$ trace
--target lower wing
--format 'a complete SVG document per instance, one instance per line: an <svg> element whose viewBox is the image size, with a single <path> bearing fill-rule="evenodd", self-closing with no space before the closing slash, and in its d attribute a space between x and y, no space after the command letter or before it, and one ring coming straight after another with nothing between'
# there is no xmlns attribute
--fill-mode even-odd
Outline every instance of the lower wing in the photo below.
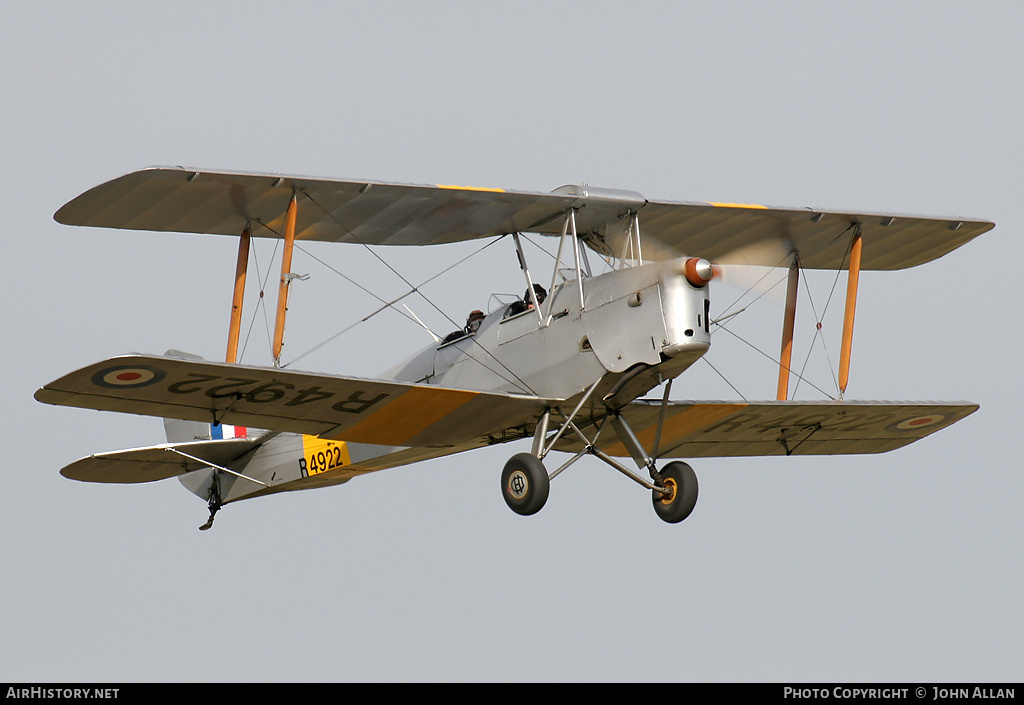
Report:
<svg viewBox="0 0 1024 705"><path fill-rule="evenodd" d="M319 436L325 439L391 446L430 448L483 445L533 421L552 401L531 396L452 389L373 379L365 379L192 360L166 356L128 355L109 359L77 370L37 390L35 399L50 404L276 430Z"/></svg>
<svg viewBox="0 0 1024 705"><path fill-rule="evenodd" d="M667 404L657 451L658 457L728 457L784 455L823 455L880 453L902 447L955 423L978 409L976 404L957 402L916 402L848 401L834 402L774 401L741 403L680 401ZM635 401L621 411L646 450L653 449L662 407L661 402ZM612 436L604 436L597 446L610 455L627 456L627 450ZM578 439L567 438L555 446L559 450L577 452L582 446Z"/></svg>

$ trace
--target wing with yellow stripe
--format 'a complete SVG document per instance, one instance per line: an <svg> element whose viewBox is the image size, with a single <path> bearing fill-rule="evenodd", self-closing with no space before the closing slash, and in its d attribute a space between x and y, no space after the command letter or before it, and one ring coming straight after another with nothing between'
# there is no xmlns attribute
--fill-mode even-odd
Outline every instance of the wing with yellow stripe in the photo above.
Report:
<svg viewBox="0 0 1024 705"><path fill-rule="evenodd" d="M977 410L978 406L972 403L857 401L828 402L776 401L739 403L682 401L669 403L659 443L659 457L693 458L786 455L822 455L879 453L893 450L925 437L958 421ZM626 407L623 414L648 453L653 449L661 406L658 402L635 401ZM610 455L627 456L626 449L611 435L603 435L599 447ZM555 448L567 451L579 451L579 442L568 438Z"/></svg>
<svg viewBox="0 0 1024 705"><path fill-rule="evenodd" d="M860 232L863 240L862 270L895 270L911 267L934 260L963 245L994 227L993 222L956 216L940 217L874 212L834 211L811 208L781 208L744 204L668 202L651 201L639 212L643 235L667 247L663 253L652 253L658 260L681 254L700 256L719 263L729 263L738 252L742 254L739 263L773 266L789 266L788 259L780 261L778 248L766 248L763 253L749 249L762 243L782 243L785 256L790 251L798 254L801 268L810 269L842 269L848 266L850 240L854 231ZM609 252L618 253L626 236L622 231L609 230L606 244Z"/></svg>
<svg viewBox="0 0 1024 705"><path fill-rule="evenodd" d="M205 171L180 167L153 167L128 174L90 189L63 206L53 217L62 224L138 230L239 235L248 224L254 237L283 237L287 207L293 194L297 195L296 239L381 245L429 245L493 237L515 232L560 235L567 210L576 210L576 229L588 246L606 256L621 256L633 214L638 214L647 260L670 259L684 254L727 263L736 252L743 251L742 263L785 267L775 246L760 254L748 248L765 243L785 243L782 258L795 251L803 268L838 269L846 266L851 232L856 228L863 237L862 270L886 270L910 267L936 259L994 227L990 221L953 217L936 217L805 208L779 208L737 203L651 201L632 191L564 185L551 192L330 179L272 174Z"/></svg>
<svg viewBox="0 0 1024 705"><path fill-rule="evenodd" d="M298 197L295 239L380 245L429 245L492 237L519 231L560 232L560 216L579 199L575 195L507 191L503 189L356 181L270 174L201 171L176 167L155 167L130 173L88 190L59 209L53 218L62 224L164 232L239 235L248 224L255 237L284 237L286 208L294 192ZM617 219L616 205L594 213L595 217Z"/></svg>
<svg viewBox="0 0 1024 705"><path fill-rule="evenodd" d="M58 405L277 430L320 436L327 439L391 446L438 448L481 444L532 421L551 401L529 396L450 389L381 380L341 377L322 374L190 360L163 356L131 355L111 358L70 373L36 391L36 400Z"/></svg>

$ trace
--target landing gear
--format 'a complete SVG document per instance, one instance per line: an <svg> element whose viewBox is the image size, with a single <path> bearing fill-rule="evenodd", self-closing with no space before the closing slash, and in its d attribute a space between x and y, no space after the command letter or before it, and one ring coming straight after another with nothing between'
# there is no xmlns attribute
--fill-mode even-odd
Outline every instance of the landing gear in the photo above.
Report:
<svg viewBox="0 0 1024 705"><path fill-rule="evenodd" d="M656 487L652 492L652 498L655 511L661 519L669 523L677 523L682 521L690 515L696 503L698 495L698 485L696 476L693 470L686 462L674 461L665 466L660 472L665 491Z"/></svg>
<svg viewBox="0 0 1024 705"><path fill-rule="evenodd" d="M544 506L549 494L549 478L541 461L535 456L529 453L521 453L512 457L505 465L501 477L503 496L509 507L515 512L521 515L533 515Z"/></svg>
<svg viewBox="0 0 1024 705"><path fill-rule="evenodd" d="M655 435L653 457L649 456L625 419L617 411L595 421L595 434L590 438L572 421L596 385L591 387L557 431L549 437L548 432L551 410L546 411L540 418L536 428L532 453L520 453L509 459L502 472L503 497L510 508L520 515L536 514L545 504L549 491L549 481L585 455L593 455L651 491L653 506L659 518L669 523L680 523L692 513L698 497L698 483L693 469L683 461L672 461L658 472L656 461L664 410ZM646 480L597 447L597 441L606 421L610 421L620 441L639 469L648 471L651 479ZM584 443L583 448L548 476L542 461L568 428ZM662 407L667 406L668 390Z"/></svg>
<svg viewBox="0 0 1024 705"><path fill-rule="evenodd" d="M211 478L211 483L207 495L210 514L207 522L199 527L199 530L204 531L209 530L213 525L215 516L222 506L222 501L219 488L219 474L217 470L213 470Z"/></svg>
<svg viewBox="0 0 1024 705"><path fill-rule="evenodd" d="M210 514L207 522L200 526L198 530L204 531L209 530L213 525L214 519L216 514L219 510L221 505L218 503L210 503L209 506Z"/></svg>

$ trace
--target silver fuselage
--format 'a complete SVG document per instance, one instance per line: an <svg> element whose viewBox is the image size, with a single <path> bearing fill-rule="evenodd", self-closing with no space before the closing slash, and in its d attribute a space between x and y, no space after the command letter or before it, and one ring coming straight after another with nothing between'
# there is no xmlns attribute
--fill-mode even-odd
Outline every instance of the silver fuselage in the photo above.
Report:
<svg viewBox="0 0 1024 705"><path fill-rule="evenodd" d="M538 310L533 308L509 317L507 305L489 313L475 333L445 344L432 344L386 372L384 378L461 389L529 394L552 399L571 399L590 387L599 378L606 378L610 386L623 373L656 367L661 376L647 375L656 383L678 375L709 349L708 288L691 286L683 275L684 259L631 267L584 279L567 281L554 289Z"/></svg>
<svg viewBox="0 0 1024 705"><path fill-rule="evenodd" d="M507 305L488 313L476 332L448 343L433 343L382 375L387 379L466 390L533 395L553 400L553 405L571 404L593 386L592 409L621 407L666 380L676 377L709 349L708 288L691 286L683 275L683 259L616 270L580 281L570 280L555 288L538 309L532 308L510 317ZM435 449L379 446L374 444L329 442L309 436L280 434L231 466L266 485L262 486L221 472L219 492L224 503L275 492L320 487L342 483L356 474L410 463L439 454ZM181 475L182 484L205 499L216 474L211 469ZM330 456L325 443L344 459L338 466L322 471ZM200 437L200 431L186 430L179 440Z"/></svg>

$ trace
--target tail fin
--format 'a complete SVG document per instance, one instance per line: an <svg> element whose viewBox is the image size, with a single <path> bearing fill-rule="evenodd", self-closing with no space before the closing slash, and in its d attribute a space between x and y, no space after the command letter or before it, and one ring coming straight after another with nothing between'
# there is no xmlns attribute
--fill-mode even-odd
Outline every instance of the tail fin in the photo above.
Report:
<svg viewBox="0 0 1024 705"><path fill-rule="evenodd" d="M237 438L245 439L248 429L220 424L165 418L163 420L167 441L172 444ZM187 489L198 497L211 502L211 519L203 528L209 528L215 512L213 498L218 492L215 472L212 468L199 466L184 474L177 474L179 482ZM166 356L195 361L204 361L204 357L186 352L172 349L165 352Z"/></svg>
<svg viewBox="0 0 1024 705"><path fill-rule="evenodd" d="M166 438L169 443L173 443L190 442L198 440L207 440L211 439L211 424L206 424L196 421L187 421L165 418L164 423Z"/></svg>

